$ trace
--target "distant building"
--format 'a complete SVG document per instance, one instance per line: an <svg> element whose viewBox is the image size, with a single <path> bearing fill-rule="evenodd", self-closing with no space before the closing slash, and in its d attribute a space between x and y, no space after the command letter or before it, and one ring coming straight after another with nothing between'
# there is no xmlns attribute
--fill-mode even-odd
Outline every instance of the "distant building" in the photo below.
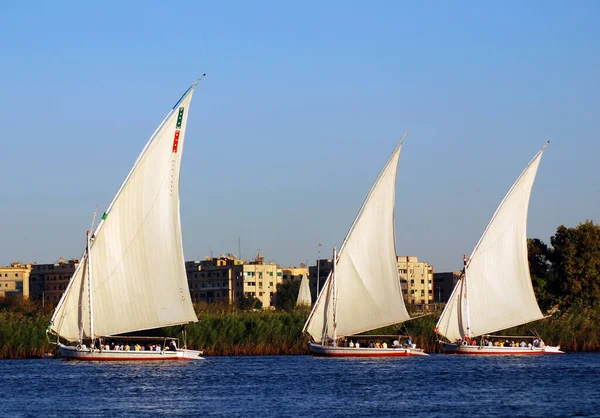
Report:
<svg viewBox="0 0 600 418"><path fill-rule="evenodd" d="M271 307L273 303L273 296L277 290L277 284L284 282L282 270L275 264L264 264L264 258L259 253L252 262L239 261L235 256L228 254L215 258L209 257L202 261L192 261L186 262L186 269L192 302L205 302L209 303L221 301L231 304L240 299L242 295L249 297L255 297L260 300L264 309Z"/></svg>
<svg viewBox="0 0 600 418"><path fill-rule="evenodd" d="M243 264L243 260L238 260L233 256L229 255L216 258L208 257L202 261L189 261L185 263L190 293L193 302L198 302L202 301L210 303L215 302L226 301L230 303L234 301L235 293L235 277L234 266Z"/></svg>
<svg viewBox="0 0 600 418"><path fill-rule="evenodd" d="M17 295L21 295L25 298L30 298L30 284L31 264L23 264L19 262L14 262L9 266L0 267L0 297L12 296Z"/></svg>
<svg viewBox="0 0 600 418"><path fill-rule="evenodd" d="M398 270L404 299L407 304L427 305L434 302L434 278L433 267L426 262L418 260L417 256L398 256L397 259Z"/></svg>
<svg viewBox="0 0 600 418"><path fill-rule="evenodd" d="M67 261L61 257L57 263L47 264L32 264L30 280L30 291L31 299L37 301L49 302L55 304L59 301L67 287L79 263L78 259L71 259Z"/></svg>
<svg viewBox="0 0 600 418"><path fill-rule="evenodd" d="M446 303L449 299L455 286L455 285L461 276L463 272L443 272L439 273L434 273L434 280L435 284L434 289L434 298L435 302L442 303Z"/></svg>
<svg viewBox="0 0 600 418"><path fill-rule="evenodd" d="M319 286L319 293L322 291L324 284L328 277L332 269L333 265L333 259L317 259L317 265L313 266L309 266L309 277L311 292L312 295L317 295L317 283Z"/></svg>
<svg viewBox="0 0 600 418"><path fill-rule="evenodd" d="M303 265L299 268L295 267L283 267L281 268L283 283L291 282L296 281L301 281L304 275L308 275L308 268Z"/></svg>

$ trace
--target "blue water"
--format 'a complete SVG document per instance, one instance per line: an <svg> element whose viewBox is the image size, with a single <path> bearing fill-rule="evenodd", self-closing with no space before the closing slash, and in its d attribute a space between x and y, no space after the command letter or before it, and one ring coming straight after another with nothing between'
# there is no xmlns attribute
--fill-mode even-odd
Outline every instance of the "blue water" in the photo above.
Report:
<svg viewBox="0 0 600 418"><path fill-rule="evenodd" d="M455 417L474 416L503 417L600 416L600 354L568 354L553 356L473 357L434 355L426 358L366 359L328 359L305 356L253 357L211 357L199 362L139 363L86 363L46 360L0 361L0 415L14 417L64 416L79 417L113 416L118 417L142 416L291 417L302 416L347 417L382 417L423 416Z"/></svg>

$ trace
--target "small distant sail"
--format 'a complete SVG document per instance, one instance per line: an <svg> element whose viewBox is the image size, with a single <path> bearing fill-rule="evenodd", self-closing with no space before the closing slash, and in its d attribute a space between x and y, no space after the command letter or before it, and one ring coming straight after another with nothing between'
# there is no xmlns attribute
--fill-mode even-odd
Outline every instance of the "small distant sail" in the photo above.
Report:
<svg viewBox="0 0 600 418"><path fill-rule="evenodd" d="M306 306L310 306L312 302L311 294L310 289L308 277L304 274L301 282L298 296L296 305L299 306L301 305Z"/></svg>

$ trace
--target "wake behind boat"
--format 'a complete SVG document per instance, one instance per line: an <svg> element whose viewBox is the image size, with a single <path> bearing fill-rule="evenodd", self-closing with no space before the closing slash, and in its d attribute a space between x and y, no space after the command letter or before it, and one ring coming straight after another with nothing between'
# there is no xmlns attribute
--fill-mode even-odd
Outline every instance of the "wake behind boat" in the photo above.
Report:
<svg viewBox="0 0 600 418"><path fill-rule="evenodd" d="M91 233L86 233L86 248L81 260L51 319L46 332L57 336L57 343L62 356L67 359L108 361L121 360L180 360L201 359L200 352L179 347L173 339L147 347L142 336L136 344L122 334L145 330L184 324L197 321L190 295L186 276L181 233L179 191L180 169L189 105L198 80L181 97L151 137L96 227L93 219ZM108 341L117 342L118 349L112 348Z"/></svg>
<svg viewBox="0 0 600 418"><path fill-rule="evenodd" d="M394 222L395 188L398 163L403 142L408 133L408 130L399 143L376 180L343 243L338 256L334 248L332 269L302 331L307 332L313 340L308 347L314 356L341 357L377 357L422 356L427 355L422 350L410 345L383 346L372 348L361 344L357 347L349 337L370 338L357 334L391 325L398 324L411 319L404 304L398 270L395 241Z"/></svg>
<svg viewBox="0 0 600 418"><path fill-rule="evenodd" d="M488 225L469 259L464 256L464 274L458 282L436 325L435 331L449 342L440 341L444 352L454 354L548 354L562 353L559 347L546 346L541 338L528 336L509 337L489 334L544 318L537 303L531 280L528 263L526 230L529 199L536 174L546 144L535 156L522 173L503 200Z"/></svg>

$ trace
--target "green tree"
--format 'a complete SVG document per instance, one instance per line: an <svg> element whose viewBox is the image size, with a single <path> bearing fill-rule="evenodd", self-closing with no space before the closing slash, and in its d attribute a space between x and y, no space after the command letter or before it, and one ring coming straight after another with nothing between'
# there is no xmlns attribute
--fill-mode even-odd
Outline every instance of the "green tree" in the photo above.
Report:
<svg viewBox="0 0 600 418"><path fill-rule="evenodd" d="M543 310L547 310L555 303L557 292L554 285L553 275L551 273L551 265L549 258L552 252L545 243L538 239L527 239L529 267L533 285L537 300Z"/></svg>
<svg viewBox="0 0 600 418"><path fill-rule="evenodd" d="M259 299L254 296L250 296L242 295L237 301L238 307L242 310L262 309L262 303Z"/></svg>
<svg viewBox="0 0 600 418"><path fill-rule="evenodd" d="M587 221L573 228L568 228L562 225L558 227L556 234L550 238L553 249L551 256L552 267L555 278L559 283L563 304L568 305L575 303L591 304L600 300L600 225L595 224L591 221Z"/></svg>
<svg viewBox="0 0 600 418"><path fill-rule="evenodd" d="M297 280L298 281L291 281L284 283L277 284L277 289L275 307L276 305L277 309L290 311L289 310L295 309L297 300L300 287L301 281Z"/></svg>

